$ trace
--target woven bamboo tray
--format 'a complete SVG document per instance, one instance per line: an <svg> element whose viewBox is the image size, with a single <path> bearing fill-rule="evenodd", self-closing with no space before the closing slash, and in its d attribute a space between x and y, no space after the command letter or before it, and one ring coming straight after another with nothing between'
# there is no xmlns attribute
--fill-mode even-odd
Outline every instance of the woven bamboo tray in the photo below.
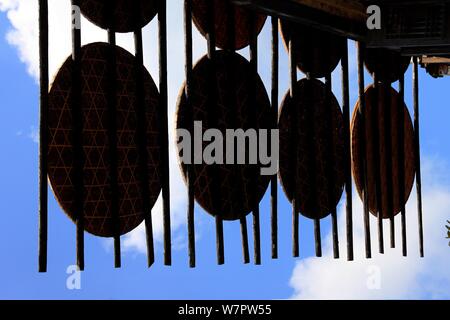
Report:
<svg viewBox="0 0 450 320"><path fill-rule="evenodd" d="M95 235L106 237L115 236L111 211L111 197L109 155L107 89L108 91L108 58L109 45L101 43L95 43L82 47L81 51L82 59L82 110L83 120L82 143L85 160L83 179L85 187L84 195L85 199L84 208L85 230ZM143 220L145 214L142 210L142 195L139 183L140 171L136 135L136 102L135 57L123 49L116 47L117 69L117 149L119 197L119 234L124 234L136 228ZM51 186L58 202L71 219L75 221L77 214L73 209L74 186L71 179L73 167L71 96L72 84L72 59L68 58L59 71L52 85L49 96L49 160L48 175ZM148 130L147 140L150 202L153 207L161 190L161 180L159 168L161 163L160 156L158 116L159 94L156 86L147 70L142 65L145 89L145 104Z"/></svg>
<svg viewBox="0 0 450 320"><path fill-rule="evenodd" d="M279 119L280 139L280 165L279 174L282 186L288 199L292 202L295 196L299 206L299 210L302 215L312 219L320 219L329 215L339 202L341 198L345 181L345 149L344 140L343 117L339 104L331 91L319 80L309 80L303 79L296 84L296 95L293 99L288 92L282 103ZM307 129L311 122L314 128L314 135ZM313 120L308 119L308 109L313 115ZM315 173L309 165L313 162L315 166ZM330 181L329 172L333 173L333 182ZM334 183L331 187L334 193L330 193L330 183ZM294 188L293 178L295 178L296 188ZM331 111L331 126L329 120ZM330 150L332 157L329 158ZM334 195L331 199L330 194Z"/></svg>
<svg viewBox="0 0 450 320"><path fill-rule="evenodd" d="M181 91L178 104L176 127L190 130L193 121L202 121L204 130L212 128L220 130L225 138L226 129L269 129L273 128L270 103L266 90L259 76L253 72L249 63L246 59L237 54L218 50L214 64L205 56L196 65L193 71L190 98L188 102L185 93L185 85ZM207 212L214 216L219 215L225 220L236 220L245 216L252 211L262 198L269 184L270 176L261 176L260 171L261 165L219 164L207 165L202 163L194 166L195 181L194 185L195 199ZM181 163L182 171L186 176L186 166ZM204 142L203 149L209 144ZM257 98L255 102L251 101L253 97ZM257 93L251 95L252 90Z"/></svg>
<svg viewBox="0 0 450 320"><path fill-rule="evenodd" d="M390 84L399 80L401 76L405 74L411 62L411 58L402 56L397 52L391 50L385 49L366 49L365 54L365 65L369 73L373 75L375 72L379 82L386 83Z"/></svg>
<svg viewBox="0 0 450 320"><path fill-rule="evenodd" d="M404 102L400 103L399 95L390 85L386 85L384 90L385 94L390 95L390 107L385 103L377 103L379 95L372 85L365 90L366 112L365 116L366 130L365 136L360 130L360 116L359 114L360 102L357 102L353 116L351 127L353 174L358 193L362 196L363 182L361 160L366 162L368 173L368 186L369 208L373 215L377 215L376 184L376 176L379 175L381 180L381 197L383 212L383 218L388 219L393 213L388 211L388 195L387 177L391 175L393 183L392 188L393 210L394 215L398 214L403 206L407 201L413 187L415 173L414 134L413 127L409 112ZM399 112L400 108L404 108L404 157L405 161L404 174L404 203L400 203L399 199L400 191L400 183L399 174L400 170L399 155L400 146L398 142L398 138L399 132L397 124L399 120ZM392 173L387 171L385 137L385 127L388 120L391 124L391 140L392 152L391 156L392 164ZM371 115L373 108L377 108L379 139L379 146L373 146L373 139L371 121ZM380 173L376 173L374 169L373 154L377 149L380 155ZM361 154L360 147L360 139L365 139L366 147L366 155Z"/></svg>
<svg viewBox="0 0 450 320"><path fill-rule="evenodd" d="M295 45L295 56L298 68L305 74L309 73L311 78L321 78L332 72L337 66L343 55L345 48L345 43L346 39L338 36L315 29L306 26L293 23L286 20L280 20L280 28L283 41L287 50L291 38Z"/></svg>
<svg viewBox="0 0 450 320"><path fill-rule="evenodd" d="M215 32L216 46L222 49L239 50L249 45L251 40L250 15L249 11L231 4L232 12L234 12L234 33L229 29L230 21L233 17L229 14L227 0L214 0L215 18ZM193 0L193 20L196 26L202 35L206 37L209 32L208 21L211 19L207 11L207 5L210 0ZM267 18L265 15L257 14L255 16L254 27L258 35L263 27Z"/></svg>
<svg viewBox="0 0 450 320"><path fill-rule="evenodd" d="M158 1L154 0L115 0L114 8L111 8L111 1L91 0L80 0L80 9L83 15L91 22L103 29L110 29L114 25L114 31L122 33L133 32L147 25L155 16L158 10ZM113 14L113 23L108 19L111 11Z"/></svg>

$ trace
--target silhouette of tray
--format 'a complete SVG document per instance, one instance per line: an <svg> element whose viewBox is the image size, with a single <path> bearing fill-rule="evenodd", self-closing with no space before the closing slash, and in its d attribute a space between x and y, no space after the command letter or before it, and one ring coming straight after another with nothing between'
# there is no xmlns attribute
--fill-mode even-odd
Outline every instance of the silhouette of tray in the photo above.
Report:
<svg viewBox="0 0 450 320"><path fill-rule="evenodd" d="M280 163L279 176L284 191L289 201L293 202L295 190L300 214L312 219L321 219L331 214L330 204L335 207L341 198L345 181L345 167L344 158L345 154L343 116L339 104L331 91L319 80L310 80L302 79L296 85L297 95L292 99L289 92L285 97L282 103L279 119L280 141ZM308 119L308 108L313 114L314 137L308 129L312 121ZM330 200L330 172L333 172L333 181L334 198ZM329 124L329 110L332 110L332 128ZM315 165L315 173L310 166L312 161ZM297 186L294 190L293 180L294 176ZM294 112L297 112L297 119L294 118ZM310 147L315 148L312 154ZM332 159L329 155L332 150ZM298 152L294 152L296 146Z"/></svg>
<svg viewBox="0 0 450 320"><path fill-rule="evenodd" d="M400 55L400 53L391 50L385 49L366 49L365 54L365 65L369 73L373 75L376 71L378 80L380 82L391 84L399 80L401 76L405 74L409 66L411 61L411 57L405 57Z"/></svg>
<svg viewBox="0 0 450 320"><path fill-rule="evenodd" d="M84 212L85 230L97 236L112 237L114 233L111 205L108 124L108 101L107 97L108 83L108 58L109 45L101 43L95 43L82 47L82 100L83 126L82 141L85 160L84 176L85 196ZM123 49L116 47L117 67L117 148L119 199L120 234L124 234L136 228L144 219L140 182L139 157L136 140L136 109L135 57ZM73 209L74 186L71 180L73 165L71 99L72 81L72 61L69 57L60 69L51 87L49 97L49 162L48 173L51 186L58 202L70 218L75 221L77 213ZM148 131L148 161L150 200L152 206L157 200L161 187L159 168L160 164L159 130L157 113L159 102L159 93L149 73L142 67L145 89L145 102Z"/></svg>
<svg viewBox="0 0 450 320"><path fill-rule="evenodd" d="M202 121L204 131L211 128L219 129L225 138L227 129L271 129L274 125L271 114L270 102L263 84L258 75L253 72L248 61L236 53L217 51L214 64L205 56L195 66L192 75L191 94L188 102L185 93L185 84L179 96L176 126L189 131L194 121ZM260 171L261 165L251 165L247 164L196 164L194 168L195 176L194 190L197 202L209 213L214 216L219 215L225 220L236 220L249 214L261 200L269 184L270 176L261 176ZM180 165L185 176L187 167L180 162ZM256 104L252 103L252 98L256 98ZM202 143L204 148L210 143ZM253 90L257 93L252 95Z"/></svg>
<svg viewBox="0 0 450 320"><path fill-rule="evenodd" d="M293 23L286 20L280 20L280 28L283 41L287 50L291 39L294 41L296 54L295 56L298 68L305 74L309 73L311 78L322 78L335 69L342 57L345 49L345 39L341 37L302 25Z"/></svg>
<svg viewBox="0 0 450 320"><path fill-rule="evenodd" d="M83 15L91 22L103 29L110 29L114 23L116 32L124 33L127 32L132 32L145 26L154 18L158 10L158 1L154 0L115 0L115 4L114 8L107 8L112 5L111 1L91 0L80 0L80 9ZM111 22L108 16L110 11L111 9L113 13L114 22Z"/></svg>
<svg viewBox="0 0 450 320"><path fill-rule="evenodd" d="M384 90L385 94L389 94L391 100L390 107L383 103L379 104L378 113L380 163L381 193L381 197L383 208L383 218L388 219L392 213L388 212L388 195L387 176L392 176L393 185L392 189L393 207L394 216L401 211L402 206L407 202L413 186L415 175L414 135L413 126L408 109L404 103L400 104L399 95L390 85L386 85ZM374 150L371 125L371 113L377 100L378 94L372 85L365 90L366 112L366 133L365 137L366 149L367 154L365 156L360 152L359 142L362 137L360 133L360 116L359 114L360 102L357 102L353 116L351 128L352 134L352 152L353 174L358 193L362 196L363 182L362 169L360 164L360 160L366 161L368 170L368 186L369 208L373 215L377 215L376 184L376 174L374 171L374 164L372 155ZM405 203L401 204L399 200L400 190L400 183L399 174L400 170L399 155L400 147L398 141L399 130L398 129L399 111L400 107L404 108L404 155L405 162L404 179L404 195ZM387 121L391 121L392 169L392 174L387 172L386 159L385 136L384 129Z"/></svg>
<svg viewBox="0 0 450 320"><path fill-rule="evenodd" d="M234 42L232 38L233 34L228 27L230 16L227 7L227 0L214 0L215 12L215 32L216 46L223 49L239 50L249 45L251 40L250 17L250 13L246 9L240 8L232 4L230 4L235 13L234 16L235 25ZM193 5L192 10L194 23L202 35L206 37L209 32L208 22L210 18L207 9L207 3L212 0L193 0ZM267 16L259 14L255 15L255 29L259 35L265 23Z"/></svg>

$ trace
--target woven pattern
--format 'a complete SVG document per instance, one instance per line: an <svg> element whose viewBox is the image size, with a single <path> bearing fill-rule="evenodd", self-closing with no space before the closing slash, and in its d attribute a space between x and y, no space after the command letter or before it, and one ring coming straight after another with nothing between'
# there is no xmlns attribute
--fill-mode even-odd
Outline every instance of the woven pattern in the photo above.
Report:
<svg viewBox="0 0 450 320"><path fill-rule="evenodd" d="M292 202L295 194L301 214L312 219L326 217L331 213L331 209L337 205L341 198L345 181L345 166L344 159L345 151L344 140L343 117L339 104L331 91L319 80L309 80L303 79L296 84L297 97L291 98L289 93L285 96L281 109L279 118L280 140L280 167L279 174L282 186L288 199ZM334 180L333 190L334 198L330 199L330 172L333 172ZM312 123L314 127L314 137L307 128ZM308 166L313 161L315 165L315 172ZM308 109L312 114L313 120L308 119ZM293 179L295 176L296 188L294 189ZM332 158L328 157L331 148ZM315 148L313 152L309 151L311 147ZM329 120L331 112L331 128ZM312 182L316 187L312 190ZM293 118L296 112L297 119ZM292 153L297 149L296 155Z"/></svg>
<svg viewBox="0 0 450 320"><path fill-rule="evenodd" d="M108 17L112 11L114 21L115 31L124 33L127 32L132 32L145 26L154 18L158 10L158 1L154 0L115 0L114 8L111 8L111 1L93 0L80 0L80 7L81 11L86 18L93 23L103 29L108 29L112 27L112 23Z"/></svg>
<svg viewBox="0 0 450 320"><path fill-rule="evenodd" d="M219 129L225 138L226 129L272 129L270 102L263 84L258 75L253 73L247 60L237 54L220 51L216 53L215 67L207 57L202 58L196 65L193 71L191 93L189 104L186 98L184 85L179 99L177 115L177 128L190 129L190 121L203 121L203 131L210 128ZM217 164L211 165L194 165L195 178L194 187L195 199L207 212L214 216L219 215L225 220L236 220L249 214L261 200L269 184L270 176L261 176L260 171L261 165L221 165ZM252 96L256 97L256 103L253 105ZM187 167L182 165L184 175ZM256 95L251 95L252 90L256 90ZM204 142L203 149L209 144ZM213 203L216 198L218 203Z"/></svg>
<svg viewBox="0 0 450 320"><path fill-rule="evenodd" d="M82 47L82 103L83 127L82 140L85 162L83 179L85 187L84 219L86 231L98 236L110 237L114 235L113 220L111 214L111 196L110 181L107 90L108 86L108 63L107 59L109 48L108 44L96 43ZM136 102L135 59L131 54L116 46L117 69L117 148L119 199L119 210L120 234L124 234L134 229L143 221L142 195L139 183L140 172L139 167L139 158L136 141ZM71 96L72 80L72 61L70 57L60 69L51 88L49 98L49 164L48 173L51 186L60 205L71 219L75 221L77 214L73 209L74 186L71 179L73 168ZM151 206L155 203L161 188L159 172L160 160L158 116L159 95L156 86L147 71L142 65L145 88L145 102L148 130L147 140L150 198Z"/></svg>
<svg viewBox="0 0 450 320"><path fill-rule="evenodd" d="M295 56L298 68L305 74L309 73L311 78L320 78L324 77L335 69L342 57L345 49L345 38L341 37L315 29L306 26L293 23L286 20L280 20L280 27L282 38L287 49L291 38L295 46Z"/></svg>
<svg viewBox="0 0 450 320"><path fill-rule="evenodd" d="M398 214L403 206L407 201L413 187L415 173L414 134L412 122L407 108L404 102L400 103L399 94L389 86L384 87L384 93L390 96L385 99L391 99L390 106L385 103L381 103L375 104L378 99L378 93L373 86L369 86L365 91L366 110L365 118L366 128L365 137L360 130L360 116L359 114L360 102L356 105L352 121L352 151L353 173L357 190L362 196L363 182L362 170L360 160L367 162L368 180L369 210L375 215L377 215L376 185L376 175L379 175L381 179L381 197L383 209L383 218L388 219L392 213L388 212L388 198L387 177L392 175L393 186L392 190L393 206L393 211L394 215ZM397 124L399 121L399 112L400 108L404 108L404 144L405 166L404 175L405 179L404 190L404 203L399 203L400 187L399 171L400 173L399 153L400 147L398 141L399 132ZM392 173L387 172L385 142L385 128L387 121L391 122L392 167ZM371 114L374 108L378 108L377 112L379 131L379 145L374 147L371 123ZM380 155L380 173L376 173L374 169L373 154L377 150ZM360 150L359 140L365 138L367 155L363 155Z"/></svg>
<svg viewBox="0 0 450 320"><path fill-rule="evenodd" d="M411 61L411 57L404 57L400 55L400 53L391 50L385 49L365 49L365 65L367 69L372 75L375 73L379 82L387 83L390 84L399 80L402 75L404 75L408 68Z"/></svg>
<svg viewBox="0 0 450 320"><path fill-rule="evenodd" d="M238 7L233 4L228 0L214 0L215 20L215 28L216 46L223 49L239 50L249 45L251 40L250 15L249 11ZM207 7L209 0L193 0L193 20L196 26L202 35L206 37L209 32L208 22L210 18ZM263 27L267 17L264 15L257 14L255 16L254 27L258 34L259 34ZM233 32L229 30L230 19L233 19L229 14L228 5L234 13L234 25L235 27L233 42Z"/></svg>

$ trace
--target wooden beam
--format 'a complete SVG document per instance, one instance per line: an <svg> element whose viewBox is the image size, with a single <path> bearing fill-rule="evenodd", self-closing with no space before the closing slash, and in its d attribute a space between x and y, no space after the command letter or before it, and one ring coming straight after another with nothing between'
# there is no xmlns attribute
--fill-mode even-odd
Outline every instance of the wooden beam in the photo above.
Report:
<svg viewBox="0 0 450 320"><path fill-rule="evenodd" d="M290 0L290 1L323 11L333 15L361 22L365 22L367 18L366 9L364 5L360 1L350 0ZM287 0L280 0L285 1Z"/></svg>
<svg viewBox="0 0 450 320"><path fill-rule="evenodd" d="M426 56L421 58L421 63L424 64L450 64L450 58L446 57L428 57Z"/></svg>
<svg viewBox="0 0 450 320"><path fill-rule="evenodd" d="M329 0L322 0L318 1L306 0L232 0L235 4L251 8L267 14L285 19L289 19L297 23L304 24L323 31L332 33L355 40L361 41L366 39L367 31L364 12L362 4L360 9L357 9L356 0L346 1L341 0L333 3ZM345 7L348 6L348 11Z"/></svg>

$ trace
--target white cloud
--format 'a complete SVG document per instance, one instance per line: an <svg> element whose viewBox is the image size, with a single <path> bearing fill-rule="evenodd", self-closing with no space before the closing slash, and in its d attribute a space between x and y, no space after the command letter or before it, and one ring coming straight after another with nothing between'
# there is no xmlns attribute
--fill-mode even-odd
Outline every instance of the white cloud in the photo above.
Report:
<svg viewBox="0 0 450 320"><path fill-rule="evenodd" d="M6 12L12 28L6 34L7 42L17 48L19 58L27 67L28 73L37 81L39 77L38 34L38 0L0 0L0 11ZM182 6L182 1L170 1L168 11L175 14L168 15L169 35L168 52L169 66L169 119L174 119L175 107L178 93L184 80L184 50ZM54 77L61 64L71 55L71 20L70 1L49 0L49 58L50 80ZM170 143L170 153L172 230L176 233L185 223L186 197L186 189L178 167L174 143ZM159 80L158 62L157 20L156 18L144 30L143 34L145 55L145 64L157 84ZM124 236L123 243L124 250L146 253L145 234L145 229L142 224L139 228ZM107 33L82 18L82 44L94 42L107 40ZM156 242L162 241L163 228L161 199L159 199L153 211L154 233ZM134 49L134 42L132 34L117 34L117 44L133 53ZM199 34L194 32L194 57L198 58L206 52L206 44ZM170 141L174 141L173 121L169 121ZM174 240L179 239L179 235L174 235ZM32 138L37 138L34 134Z"/></svg>
<svg viewBox="0 0 450 320"><path fill-rule="evenodd" d="M450 250L446 236L445 224L450 216L448 209L450 205L450 188L446 181L449 171L442 162L437 159L426 159L423 164L424 190L423 199L424 203L425 259L419 258L418 247L418 237L416 197L411 198L407 207L408 253L407 259L401 256L400 219L396 219L396 231L397 249L388 249L388 224L385 224L385 239L386 253L382 255L378 254L378 244L376 236L377 227L375 217L371 221L373 259L368 260L364 259L364 240L361 202L356 196L354 200L355 238L355 262L348 262L344 259L338 260L333 259L331 245L327 246L324 251L324 258L309 258L298 262L293 272L290 283L294 290L293 299L446 299L450 298ZM341 211L340 218L340 249L345 258L346 251L344 235L345 215ZM370 290L367 284L372 278L375 272L380 272L381 288L377 290ZM326 243L331 244L331 235L327 235Z"/></svg>
<svg viewBox="0 0 450 320"><path fill-rule="evenodd" d="M28 134L28 138L32 140L35 143L39 143L39 130L33 126L32 126L30 130L30 133Z"/></svg>

